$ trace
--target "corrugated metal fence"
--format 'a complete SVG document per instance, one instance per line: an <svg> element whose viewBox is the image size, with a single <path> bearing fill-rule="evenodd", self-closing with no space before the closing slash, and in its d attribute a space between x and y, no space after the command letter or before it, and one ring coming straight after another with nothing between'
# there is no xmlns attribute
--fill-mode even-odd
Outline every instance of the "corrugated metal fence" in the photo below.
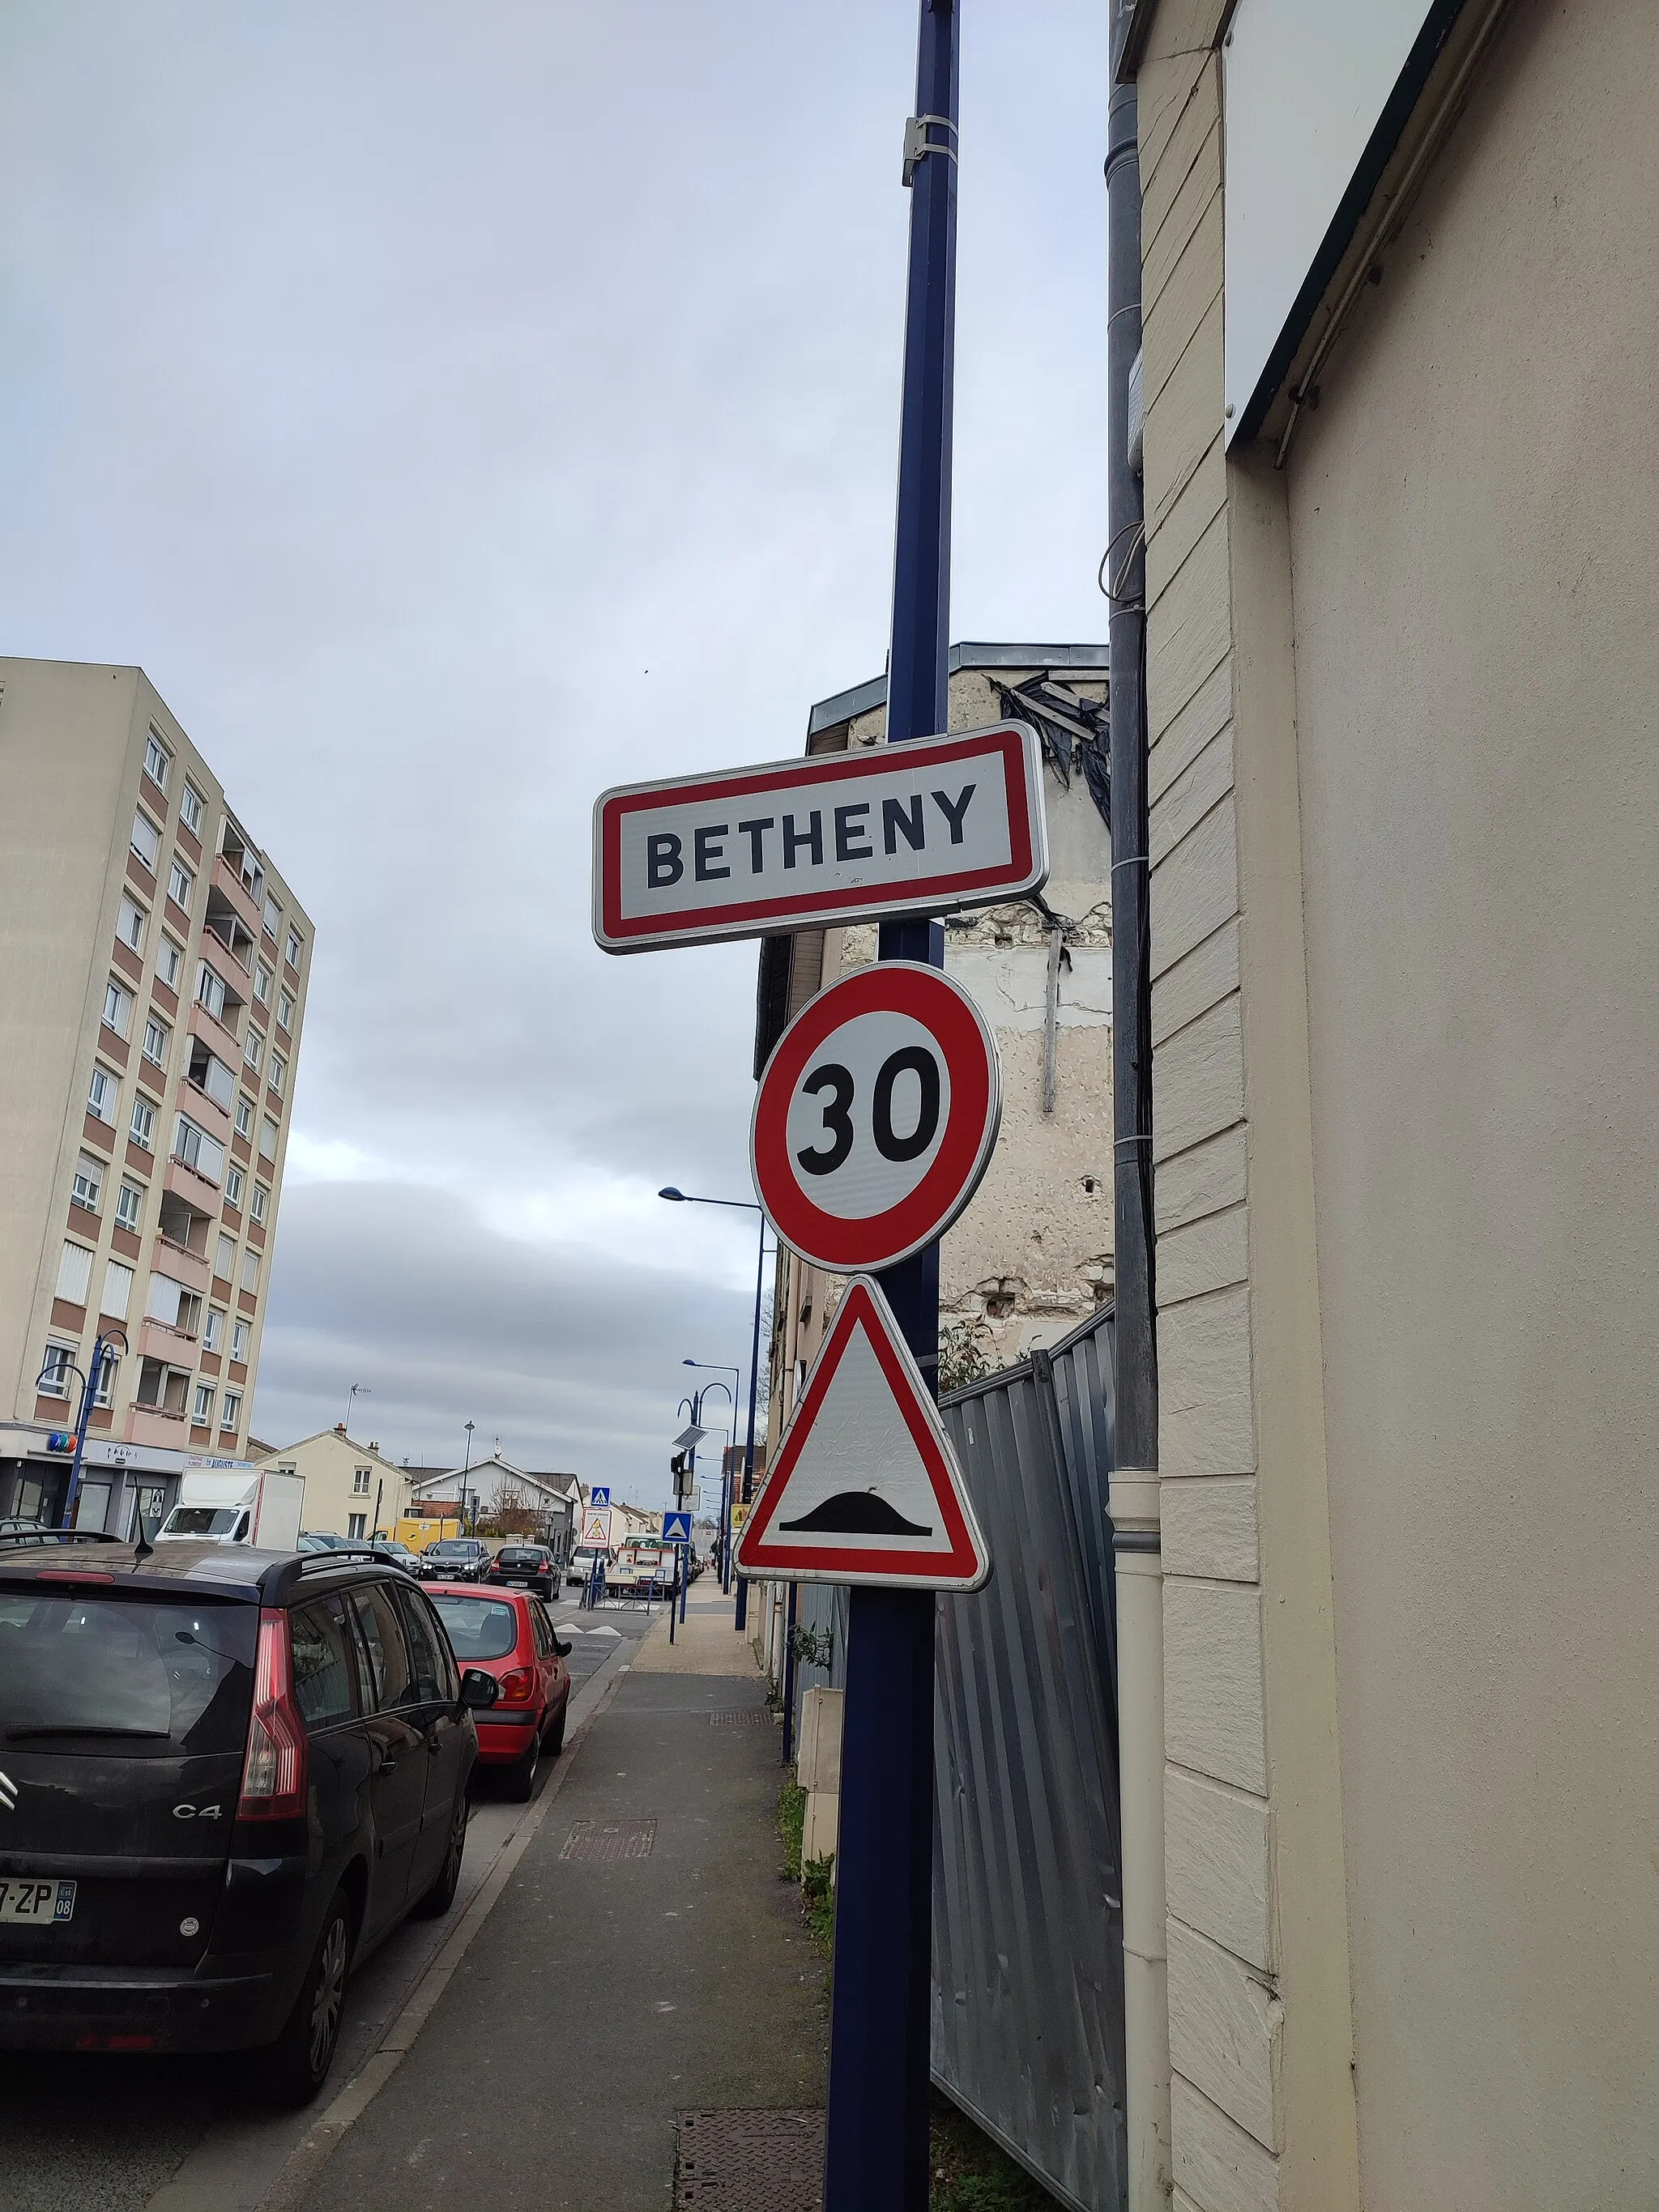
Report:
<svg viewBox="0 0 1659 2212"><path fill-rule="evenodd" d="M932 2064L939 2085L1078 2212L1119 2212L1126 2197L1120 1835L1114 1587L1107 1502L1115 1427L1111 1314L1104 1310L1054 1347L944 1401L944 1413L996 1564L985 1591L939 1603ZM798 1668L797 1688L845 1681L846 1590L801 1585L797 1620L829 1646L830 1666Z"/></svg>

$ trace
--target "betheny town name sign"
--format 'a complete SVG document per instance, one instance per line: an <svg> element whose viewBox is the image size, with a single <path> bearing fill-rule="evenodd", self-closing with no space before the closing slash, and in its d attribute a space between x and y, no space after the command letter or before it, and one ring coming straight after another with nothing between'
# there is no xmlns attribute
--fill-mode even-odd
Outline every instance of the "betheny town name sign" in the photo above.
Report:
<svg viewBox="0 0 1659 2212"><path fill-rule="evenodd" d="M594 810L593 933L601 948L621 953L906 914L939 915L1022 896L1042 887L1048 868L1037 733L1026 723L1006 722L993 727L860 750L614 788L600 795Z"/></svg>

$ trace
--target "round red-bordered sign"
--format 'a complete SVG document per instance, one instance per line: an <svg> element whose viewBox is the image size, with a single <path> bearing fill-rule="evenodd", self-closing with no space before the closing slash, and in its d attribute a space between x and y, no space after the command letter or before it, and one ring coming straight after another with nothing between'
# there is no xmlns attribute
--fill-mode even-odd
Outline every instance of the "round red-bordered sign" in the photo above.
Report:
<svg viewBox="0 0 1659 2212"><path fill-rule="evenodd" d="M810 1000L783 1032L763 1075L751 1122L751 1163L761 1204L781 1241L808 1262L837 1273L878 1272L924 1248L956 1219L978 1185L995 1146L1001 1104L1000 1063L994 1037L973 1000L940 970L919 963L881 962L853 973Z"/></svg>

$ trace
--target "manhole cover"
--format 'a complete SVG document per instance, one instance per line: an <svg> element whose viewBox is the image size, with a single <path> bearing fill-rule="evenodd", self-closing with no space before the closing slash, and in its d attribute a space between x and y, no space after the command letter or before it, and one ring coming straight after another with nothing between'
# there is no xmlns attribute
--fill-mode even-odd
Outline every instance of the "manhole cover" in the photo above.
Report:
<svg viewBox="0 0 1659 2212"><path fill-rule="evenodd" d="M707 2208L707 2212L822 2212L825 2114L821 2109L689 2111L678 2114L674 2204Z"/></svg>
<svg viewBox="0 0 1659 2212"><path fill-rule="evenodd" d="M711 1711L708 1717L711 1725L741 1725L769 1723L772 1717L769 1707L761 1706Z"/></svg>
<svg viewBox="0 0 1659 2212"><path fill-rule="evenodd" d="M580 1821L573 1826L559 1857L566 1861L614 1862L642 1858L651 1853L654 1840L655 1820L605 1822Z"/></svg>

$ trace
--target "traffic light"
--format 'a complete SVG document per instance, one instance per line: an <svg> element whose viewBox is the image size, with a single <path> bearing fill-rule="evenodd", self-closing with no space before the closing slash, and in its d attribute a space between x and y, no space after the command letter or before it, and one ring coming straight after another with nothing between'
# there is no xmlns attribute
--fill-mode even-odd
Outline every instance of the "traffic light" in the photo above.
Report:
<svg viewBox="0 0 1659 2212"><path fill-rule="evenodd" d="M692 1466L692 1455L690 1450L682 1450L673 1454L671 1458L671 1472L673 1477L676 1500L682 1500L689 1494L694 1478Z"/></svg>

